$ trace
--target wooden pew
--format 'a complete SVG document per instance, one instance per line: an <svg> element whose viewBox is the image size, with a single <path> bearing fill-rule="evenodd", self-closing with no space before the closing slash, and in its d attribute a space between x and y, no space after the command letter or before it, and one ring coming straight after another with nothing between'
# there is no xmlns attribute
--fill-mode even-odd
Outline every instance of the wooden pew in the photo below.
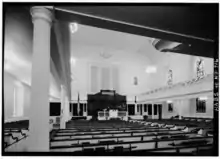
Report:
<svg viewBox="0 0 220 159"><path fill-rule="evenodd" d="M140 144L151 143L155 145L155 147L153 148L155 148L157 144L156 143L164 142L166 143L173 142L173 139L161 139L163 140L158 140L142 141L134 141L119 143L116 142L112 143L108 143L108 146L113 145L122 145L137 144L135 145ZM207 139L214 139L211 137L192 137L194 138L186 139L182 139L184 138L179 139L175 139L176 143L178 140L179 142L188 141L195 141ZM52 149L58 149L73 148L82 147L82 145L76 145L72 146L68 145L64 145L62 146L54 146L49 148ZM86 147L93 147L106 146L106 143L100 143L96 144L93 144L83 145L84 149ZM178 145L174 145L174 146L178 146ZM183 146L181 145L179 145L179 146Z"/></svg>
<svg viewBox="0 0 220 159"><path fill-rule="evenodd" d="M54 138L55 137L60 137L58 136L62 137L67 136L67 137L78 136L93 135L93 136L96 135L107 135L122 134L127 134L138 133L149 132L153 132L151 133L156 132L169 132L167 131L171 132L174 131L172 132L177 132L180 130L176 130L162 129L156 129L154 130L145 130L137 132L131 132L133 131L129 132L125 132L111 133L107 132L103 133L99 133L95 134L94 133L80 134L71 134L73 133L66 134L61 134L63 135L59 134L55 134Z"/></svg>
<svg viewBox="0 0 220 159"><path fill-rule="evenodd" d="M5 129L4 132L4 145L5 147L3 148L6 148L14 144L27 137L28 135L28 130L26 129L18 129L12 128L14 129Z"/></svg>
<svg viewBox="0 0 220 159"><path fill-rule="evenodd" d="M86 129L82 130L78 130L66 129L58 129L60 130L56 133L65 132L72 132L70 133L79 132L83 132L81 133L86 132L91 132L106 131L110 132L113 131L123 131L132 130L130 131L135 130L147 130L154 129L158 129L158 127L143 127L145 126L138 128L120 128L114 129L116 128L108 129L90 129L84 130Z"/></svg>
<svg viewBox="0 0 220 159"><path fill-rule="evenodd" d="M207 148L205 149L209 151L208 152L203 150L204 152L202 155L204 154L204 156L210 155L211 157L212 153L212 144L206 144L208 145L194 146L182 146L177 148L175 147L169 148L171 147L166 148L162 148L143 150L139 150L125 151L118 153L117 153L113 151L106 151L103 153L93 151L92 153L86 153L87 155L92 156L116 156L120 155L125 156L174 156L187 156L198 155L202 153L195 153L191 151L193 150L202 149ZM76 151L71 154L78 156L85 156L85 153L82 151Z"/></svg>
<svg viewBox="0 0 220 159"><path fill-rule="evenodd" d="M55 146L59 145L63 145L65 144L70 145L80 144L85 141L93 142L94 141L96 142L109 140L113 140L119 143L119 142L123 143L125 139L126 140L133 139L141 141L153 140L157 138L158 139L166 139L170 138L174 139L179 137L177 136L185 135L186 137L184 138L190 138L190 136L197 136L197 134L191 133L176 133L170 134L169 132L167 133L162 133L164 134L157 133L145 135L130 136L106 137L101 137L87 138L83 138L67 139L51 140L51 145Z"/></svg>

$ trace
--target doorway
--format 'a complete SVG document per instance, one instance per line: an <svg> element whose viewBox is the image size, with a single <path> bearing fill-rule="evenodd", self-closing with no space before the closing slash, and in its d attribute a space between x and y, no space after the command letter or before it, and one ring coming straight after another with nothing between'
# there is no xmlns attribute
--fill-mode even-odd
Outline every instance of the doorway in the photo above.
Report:
<svg viewBox="0 0 220 159"><path fill-rule="evenodd" d="M148 104L148 115L150 115L151 117L152 113L152 104Z"/></svg>
<svg viewBox="0 0 220 159"><path fill-rule="evenodd" d="M135 115L135 105L133 104L128 104L128 115Z"/></svg>
<svg viewBox="0 0 220 159"><path fill-rule="evenodd" d="M73 103L72 106L73 111L72 112L72 116L78 116L78 114L77 103Z"/></svg>
<svg viewBox="0 0 220 159"><path fill-rule="evenodd" d="M158 104L158 110L159 120L162 120L162 104Z"/></svg>

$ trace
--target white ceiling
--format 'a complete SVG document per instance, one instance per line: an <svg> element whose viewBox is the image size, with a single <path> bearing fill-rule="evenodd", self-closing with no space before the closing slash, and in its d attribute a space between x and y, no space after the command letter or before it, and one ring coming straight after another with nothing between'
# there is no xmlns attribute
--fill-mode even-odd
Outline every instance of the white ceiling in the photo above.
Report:
<svg viewBox="0 0 220 159"><path fill-rule="evenodd" d="M72 57L78 59L82 59L92 61L99 61L104 60L110 63L128 63L148 65L151 64L157 64L165 55L165 54L157 51L151 44L152 38L125 33L104 29L89 26L78 24L78 29L75 33L71 33L71 53ZM112 56L106 59L99 55L103 54L107 56Z"/></svg>

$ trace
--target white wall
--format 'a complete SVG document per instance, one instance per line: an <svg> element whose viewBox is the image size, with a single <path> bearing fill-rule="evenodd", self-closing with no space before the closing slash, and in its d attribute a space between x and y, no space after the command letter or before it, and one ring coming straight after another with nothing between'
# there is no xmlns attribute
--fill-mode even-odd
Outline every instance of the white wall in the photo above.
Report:
<svg viewBox="0 0 220 159"><path fill-rule="evenodd" d="M190 107L189 108L189 117L200 117L209 118L213 118L213 98L212 96L208 96L208 100L206 102L206 113L197 113L196 110L196 100L195 98L190 100L190 102L192 106Z"/></svg>
<svg viewBox="0 0 220 159"><path fill-rule="evenodd" d="M208 96L208 99L206 103L206 112L204 113L197 113L196 110L196 98L188 99L180 101L173 101L173 112L168 112L168 106L167 102L163 102L162 109L162 118L166 119L167 118L181 114L181 116L186 117L198 117L209 118L213 118L213 98L210 96Z"/></svg>
<svg viewBox="0 0 220 159"><path fill-rule="evenodd" d="M72 88L72 100L77 100L78 91L80 95L80 100L87 100L87 93L96 93L103 89L112 89L116 90L116 92L120 94L127 95L127 101L134 101L134 97L138 94L157 87L165 85L165 79L164 81L165 75L164 70L161 66L157 68L158 73L152 74L147 74L145 71L146 67L143 66L143 65L131 63L133 62L128 63L116 64L109 62L104 62L92 61L81 59L76 59L75 65L72 68L72 75L74 79L71 86ZM103 68L108 70L108 74L109 80L105 79L104 75ZM138 77L138 85L134 85L134 77ZM92 66L96 71L96 73L90 71Z"/></svg>
<svg viewBox="0 0 220 159"><path fill-rule="evenodd" d="M184 81L191 80L192 78L196 78L196 61L200 58L204 61L204 69L206 74L210 74L213 73L213 59L211 58L200 57L181 54L167 53L167 55L165 59L164 60L164 64L167 73L170 68L173 72L173 83L183 82Z"/></svg>
<svg viewBox="0 0 220 159"><path fill-rule="evenodd" d="M77 100L78 93L79 91L80 96L80 100L83 100L87 98L87 93L89 89L89 77L88 64L86 60L82 60L76 59L75 65L73 66L72 64L72 69L71 67L73 73L72 74L73 79L71 83L71 92L72 100Z"/></svg>
<svg viewBox="0 0 220 159"><path fill-rule="evenodd" d="M123 94L127 96L127 101L134 101L134 97L139 94L157 88L167 85L168 71L169 69L173 70L173 83L176 83L186 81L196 77L196 60L198 60L198 57L181 54L167 53L162 55L160 60L155 61L153 62L146 58L144 62L143 52L142 55L135 52L127 52L127 54L122 51L115 50L111 50L112 57L108 59L101 58L99 54L102 49L100 46L92 45L76 45L72 48L73 50L72 55L76 60L75 64L71 66L72 72L75 79L72 83L72 100L77 100L77 92L81 93L80 94L80 99L86 100L88 93L95 93L102 89L116 89L118 93ZM209 74L213 72L213 59L201 57L204 61L204 68L206 73ZM147 74L145 71L147 66L153 64L157 69L157 73ZM95 66L97 70L97 77L92 77L91 67ZM118 75L117 80L113 81L113 67L118 71ZM103 76L107 71L103 72L103 68L104 69L108 70L109 74L104 77L110 77L107 81ZM134 85L134 77L138 77L138 85ZM91 77L98 81L92 84ZM112 85L117 85L117 88L116 88ZM157 55L158 59L161 56ZM123 59L122 54L124 57Z"/></svg>
<svg viewBox="0 0 220 159"><path fill-rule="evenodd" d="M4 72L4 87L3 85L4 93L4 120L6 121L10 121L19 120L28 119L29 109L30 109L31 91L31 86L22 82L13 75L5 71ZM51 89L54 87L51 87L52 85L52 83L50 83L50 97L51 95L50 100L53 102L60 102L60 99L56 97L58 96L59 97L60 92L52 91ZM13 116L14 108L14 101L15 103L16 115L17 116ZM15 98L14 95L14 88L15 90Z"/></svg>
<svg viewBox="0 0 220 159"><path fill-rule="evenodd" d="M9 120L13 118L19 118L17 119L28 117L30 104L30 87L27 85L19 82L16 78L9 74L5 72L4 75L4 118L5 120ZM14 89L16 90L15 101L15 105L17 109L17 117L13 117L14 105Z"/></svg>
<svg viewBox="0 0 220 159"><path fill-rule="evenodd" d="M194 56L193 58L194 70L194 77L196 77L196 71L195 66L196 62L200 57L204 62L204 70L206 74L213 74L213 64L214 62L212 58L207 58Z"/></svg>
<svg viewBox="0 0 220 159"><path fill-rule="evenodd" d="M122 94L131 95L133 95L134 96L143 92L145 92L154 88L162 86L165 84L163 79L164 79L164 72L162 68L158 67L157 68L157 73L148 74L145 72L146 68L141 65L136 64L138 65L126 64L128 65L122 65L120 69L120 89ZM134 77L137 77L138 79L138 85L134 85Z"/></svg>

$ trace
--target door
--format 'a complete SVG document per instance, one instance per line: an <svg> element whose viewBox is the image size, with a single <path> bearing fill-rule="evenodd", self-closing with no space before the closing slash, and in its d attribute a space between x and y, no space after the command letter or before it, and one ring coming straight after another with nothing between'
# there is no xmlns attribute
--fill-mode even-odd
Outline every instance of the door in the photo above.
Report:
<svg viewBox="0 0 220 159"><path fill-rule="evenodd" d="M154 110L153 111L154 117L152 118L157 119L158 119L158 104L154 104L153 107Z"/></svg>
<svg viewBox="0 0 220 159"><path fill-rule="evenodd" d="M156 104L154 104L154 115L158 115L158 105Z"/></svg>
<svg viewBox="0 0 220 159"><path fill-rule="evenodd" d="M162 118L162 104L158 104L158 108L159 118L160 121Z"/></svg>
<svg viewBox="0 0 220 159"><path fill-rule="evenodd" d="M150 115L151 117L152 113L152 104L148 104L148 115Z"/></svg>
<svg viewBox="0 0 220 159"><path fill-rule="evenodd" d="M135 110L134 108L135 108L133 104L128 104L128 115L134 115L135 113L134 114Z"/></svg>
<svg viewBox="0 0 220 159"><path fill-rule="evenodd" d="M74 116L78 116L77 103L74 103L72 108L73 110L72 115Z"/></svg>

